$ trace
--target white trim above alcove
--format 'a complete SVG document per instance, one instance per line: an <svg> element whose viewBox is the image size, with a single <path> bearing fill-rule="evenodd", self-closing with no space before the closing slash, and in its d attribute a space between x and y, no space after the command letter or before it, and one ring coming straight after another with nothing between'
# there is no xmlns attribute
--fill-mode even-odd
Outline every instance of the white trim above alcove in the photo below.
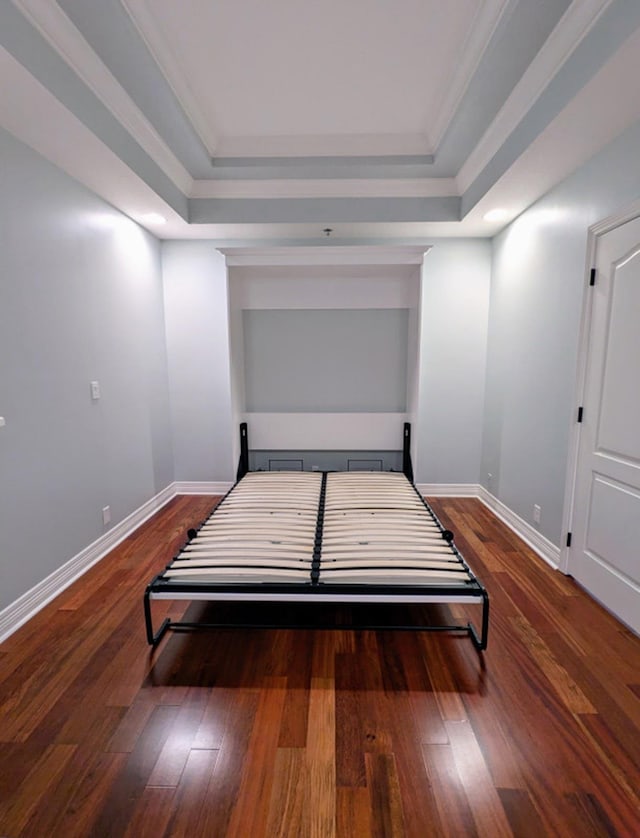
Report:
<svg viewBox="0 0 640 838"><path fill-rule="evenodd" d="M284 266L288 265L307 266L319 266L323 265L340 266L393 265L421 265L426 254L432 247L428 245L383 247L385 246L328 246L264 248L223 248L219 250L224 254L228 266Z"/></svg>

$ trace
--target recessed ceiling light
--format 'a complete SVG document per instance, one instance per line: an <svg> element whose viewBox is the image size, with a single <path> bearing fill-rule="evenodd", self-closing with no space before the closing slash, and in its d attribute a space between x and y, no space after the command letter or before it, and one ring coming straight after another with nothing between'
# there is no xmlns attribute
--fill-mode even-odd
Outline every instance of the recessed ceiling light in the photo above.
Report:
<svg viewBox="0 0 640 838"><path fill-rule="evenodd" d="M147 213L140 216L140 221L144 223L154 224L161 225L166 223L167 219L159 213L151 212L152 213Z"/></svg>
<svg viewBox="0 0 640 838"><path fill-rule="evenodd" d="M503 208L497 208L488 212L483 216L483 220L490 222L498 222L505 221L509 218L510 214L508 210Z"/></svg>

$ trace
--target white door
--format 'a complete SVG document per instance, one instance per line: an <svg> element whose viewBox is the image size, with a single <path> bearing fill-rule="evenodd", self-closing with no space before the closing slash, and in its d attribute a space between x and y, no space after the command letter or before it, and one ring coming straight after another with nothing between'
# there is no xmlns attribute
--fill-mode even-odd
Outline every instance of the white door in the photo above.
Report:
<svg viewBox="0 0 640 838"><path fill-rule="evenodd" d="M640 634L640 218L636 218L599 237L596 247L596 282L590 292L593 296L586 374L583 421L581 426L568 571L606 607Z"/></svg>

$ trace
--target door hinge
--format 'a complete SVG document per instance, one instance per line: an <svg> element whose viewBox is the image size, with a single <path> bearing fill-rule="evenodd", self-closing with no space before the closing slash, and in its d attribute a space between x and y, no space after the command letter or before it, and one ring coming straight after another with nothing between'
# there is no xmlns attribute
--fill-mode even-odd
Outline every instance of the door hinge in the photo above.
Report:
<svg viewBox="0 0 640 838"><path fill-rule="evenodd" d="M595 267L591 269L590 274L590 283L589 281L590 286L594 286L596 281L596 269Z"/></svg>
<svg viewBox="0 0 640 838"><path fill-rule="evenodd" d="M578 423L582 423L583 419L583 406L579 406L578 410L577 421Z"/></svg>
<svg viewBox="0 0 640 838"><path fill-rule="evenodd" d="M566 546L569 547L571 546L572 537L572 533L570 532L567 533Z"/></svg>

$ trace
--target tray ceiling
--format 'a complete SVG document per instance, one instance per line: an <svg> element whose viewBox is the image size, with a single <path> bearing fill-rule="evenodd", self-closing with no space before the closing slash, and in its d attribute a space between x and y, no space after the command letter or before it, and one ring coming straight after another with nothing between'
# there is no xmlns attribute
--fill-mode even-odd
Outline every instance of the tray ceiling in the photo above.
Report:
<svg viewBox="0 0 640 838"><path fill-rule="evenodd" d="M0 6L0 124L160 237L206 237L223 246L318 244L331 227L332 244L417 244L439 235L490 235L640 116L640 104L628 80L637 74L640 4L618 0L358 0L328 0L320 4L286 0L56 0L12 0ZM594 94L607 98L607 123L585 136L584 121ZM507 210L501 221L486 222L483 214L499 205ZM530 165L542 149L549 159L545 167ZM161 227L151 212L167 219Z"/></svg>

